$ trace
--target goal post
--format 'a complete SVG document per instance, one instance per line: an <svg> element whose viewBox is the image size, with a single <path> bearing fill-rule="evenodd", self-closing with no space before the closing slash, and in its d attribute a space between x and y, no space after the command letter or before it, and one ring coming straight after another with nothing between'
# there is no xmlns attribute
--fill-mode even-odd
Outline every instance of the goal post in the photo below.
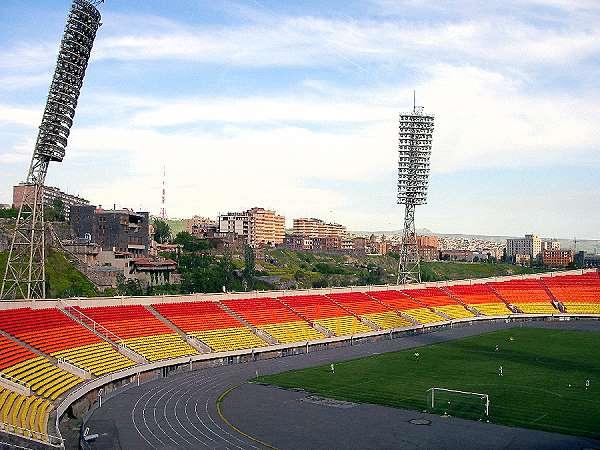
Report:
<svg viewBox="0 0 600 450"><path fill-rule="evenodd" d="M434 413L439 413L464 417L469 418L489 418L490 403L488 394L459 390L437 387L433 387L427 390L427 410Z"/></svg>

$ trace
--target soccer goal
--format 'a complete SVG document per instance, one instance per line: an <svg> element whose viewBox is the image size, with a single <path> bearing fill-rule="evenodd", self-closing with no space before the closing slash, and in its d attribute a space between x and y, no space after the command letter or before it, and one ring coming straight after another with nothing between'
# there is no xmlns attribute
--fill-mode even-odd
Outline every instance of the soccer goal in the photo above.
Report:
<svg viewBox="0 0 600 450"><path fill-rule="evenodd" d="M488 419L490 406L489 398L488 394L472 392L436 387L432 387L427 392L427 410L432 413L450 415L460 417L479 419Z"/></svg>

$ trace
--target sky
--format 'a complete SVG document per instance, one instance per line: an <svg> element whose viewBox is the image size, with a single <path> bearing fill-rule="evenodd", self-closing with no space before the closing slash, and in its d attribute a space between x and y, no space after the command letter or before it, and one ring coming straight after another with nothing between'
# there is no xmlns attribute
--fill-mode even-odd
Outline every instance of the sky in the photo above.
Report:
<svg viewBox="0 0 600 450"><path fill-rule="evenodd" d="M64 162L51 164L46 183L85 197L95 205L127 207L159 214L163 165L166 170L166 210L169 217L211 216L261 205L284 214L290 227L294 217L316 217L345 224L351 230L397 230L402 228L403 208L396 203L398 113L411 110L414 89L418 104L435 117L428 204L417 208L416 225L441 233L520 235L531 232L547 237L600 239L600 196L598 189L600 154L600 3L596 0L363 0L318 1L218 0L108 0L99 7L103 17L87 72ZM0 204L12 201L12 186L25 178L43 109L70 0L4 0L0 1L0 177Z"/></svg>

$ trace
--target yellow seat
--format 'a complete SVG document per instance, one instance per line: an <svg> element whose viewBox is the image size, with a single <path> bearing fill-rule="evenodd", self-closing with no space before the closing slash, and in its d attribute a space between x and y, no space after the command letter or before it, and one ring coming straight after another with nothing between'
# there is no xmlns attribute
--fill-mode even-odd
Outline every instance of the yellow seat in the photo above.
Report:
<svg viewBox="0 0 600 450"><path fill-rule="evenodd" d="M225 328L192 332L191 335L198 338L207 345L214 351L219 352L262 347L268 344L254 334L250 329L243 327L237 327L235 328Z"/></svg>
<svg viewBox="0 0 600 450"><path fill-rule="evenodd" d="M557 314L561 312L555 308L549 303L545 303L538 302L534 303L518 303L514 305L524 313L531 314Z"/></svg>
<svg viewBox="0 0 600 450"><path fill-rule="evenodd" d="M176 358L186 356L196 355L199 353L177 334L163 334L161 335L154 335L127 339L123 341L129 348L142 355L151 362L166 359Z"/></svg>
<svg viewBox="0 0 600 450"><path fill-rule="evenodd" d="M508 309L508 307L503 303L488 303L486 304L476 304L470 305L482 314L488 316L502 316L512 314L512 311Z"/></svg>
<svg viewBox="0 0 600 450"><path fill-rule="evenodd" d="M434 323L439 322L447 321L447 319L433 312L427 308L416 308L412 309L409 309L402 312L412 317L417 321L422 324Z"/></svg>
<svg viewBox="0 0 600 450"><path fill-rule="evenodd" d="M45 358L41 356L15 365L3 370L4 374L14 378L30 386L32 390L38 395L54 400L79 383L84 382L82 379L53 365Z"/></svg>
<svg viewBox="0 0 600 450"><path fill-rule="evenodd" d="M452 319L457 319L474 317L474 314L461 305L447 305L443 306L438 306L434 307L435 310L444 313Z"/></svg>
<svg viewBox="0 0 600 450"><path fill-rule="evenodd" d="M259 328L265 331L280 343L289 343L315 340L324 338L325 336L310 326L307 322L301 321L294 321L292 322L287 322L261 325Z"/></svg>
<svg viewBox="0 0 600 450"><path fill-rule="evenodd" d="M126 368L134 366L136 363L115 350L108 342L102 342L52 353L52 356L59 358L64 358L69 362L88 371L96 376L100 376Z"/></svg>
<svg viewBox="0 0 600 450"><path fill-rule="evenodd" d="M326 328L337 336L351 335L359 333L363 333L373 331L372 329L358 320L353 316L342 316L340 317L333 317L315 320L318 324Z"/></svg>
<svg viewBox="0 0 600 450"><path fill-rule="evenodd" d="M600 303L573 302L564 302L565 307L567 313L578 314L600 314Z"/></svg>
<svg viewBox="0 0 600 450"><path fill-rule="evenodd" d="M376 324L382 329L390 329L403 328L413 326L413 323L393 311L387 311L385 312L365 314L364 313L363 317Z"/></svg>

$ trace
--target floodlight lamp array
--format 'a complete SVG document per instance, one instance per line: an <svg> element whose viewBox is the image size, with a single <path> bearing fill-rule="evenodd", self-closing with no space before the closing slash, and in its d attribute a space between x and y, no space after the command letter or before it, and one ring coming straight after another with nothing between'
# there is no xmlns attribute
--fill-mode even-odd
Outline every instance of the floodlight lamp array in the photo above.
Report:
<svg viewBox="0 0 600 450"><path fill-rule="evenodd" d="M399 152L398 175L398 195L397 199L399 204L406 204L417 205L426 204L432 142L432 138L434 127L434 117L416 112L400 114L399 127Z"/></svg>
<svg viewBox="0 0 600 450"><path fill-rule="evenodd" d="M36 143L34 158L60 162L64 158L67 141L73 121L77 104L95 36L100 25L101 15L92 3L86 0L73 0L62 39L56 65Z"/></svg>

